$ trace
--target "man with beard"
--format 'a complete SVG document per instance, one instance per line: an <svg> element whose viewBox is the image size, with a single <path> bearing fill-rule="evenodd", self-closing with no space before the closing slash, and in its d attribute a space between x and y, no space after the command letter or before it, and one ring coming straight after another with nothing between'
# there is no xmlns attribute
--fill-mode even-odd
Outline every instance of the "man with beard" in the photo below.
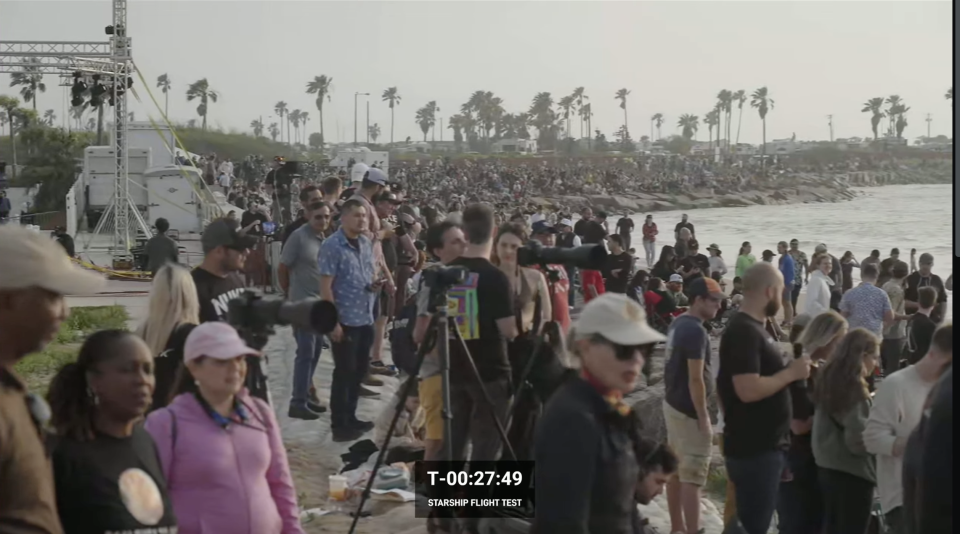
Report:
<svg viewBox="0 0 960 534"><path fill-rule="evenodd" d="M934 258L930 253L924 253L919 256L918 269L906 278L906 287L904 293L906 312L911 313L918 310L918 290L923 287L933 287L937 292L937 303L929 317L934 323L940 324L945 316L947 297L946 289L942 280L939 276L932 273Z"/></svg>
<svg viewBox="0 0 960 534"><path fill-rule="evenodd" d="M59 534L63 532L57 512L54 483L50 461L45 453L46 423L50 410L42 398L29 392L23 380L16 375L13 367L26 356L40 351L55 338L69 311L63 295L101 291L105 284L103 278L73 265L58 244L43 235L14 225L0 227L0 353L0 482L0 532L13 533Z"/></svg>
<svg viewBox="0 0 960 534"><path fill-rule="evenodd" d="M728 475L735 488L738 517L746 534L767 534L776 506L781 474L785 464L784 447L788 445L791 408L788 387L793 382L806 379L810 373L810 359L805 355L784 365L783 353L778 344L764 328L765 321L779 312L784 291L784 279L775 265L760 262L747 270L743 277L743 300L737 313L730 319L721 337L719 353L720 366L717 381L717 389L724 413L723 449Z"/></svg>
<svg viewBox="0 0 960 534"><path fill-rule="evenodd" d="M663 492L665 486L678 470L678 458L668 446L649 440L638 438L634 444L634 454L639 467L639 474L635 496L636 502L642 505L648 505L659 495ZM634 526L634 534L657 534L656 530L649 525L649 521L641 516L638 511Z"/></svg>
<svg viewBox="0 0 960 534"><path fill-rule="evenodd" d="M220 219L211 223L205 228L201 238L204 260L191 273L196 286L200 310L200 322L227 321L229 301L240 296L245 289L245 283L239 272L243 270L250 249L257 244L257 239L243 233L235 220ZM249 357L248 361L247 386L251 394L268 402L266 376L259 357Z"/></svg>

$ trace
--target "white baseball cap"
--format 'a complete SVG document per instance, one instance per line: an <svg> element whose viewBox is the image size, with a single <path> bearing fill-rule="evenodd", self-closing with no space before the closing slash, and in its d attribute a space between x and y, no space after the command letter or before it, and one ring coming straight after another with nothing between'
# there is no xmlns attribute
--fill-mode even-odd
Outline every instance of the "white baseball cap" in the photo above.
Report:
<svg viewBox="0 0 960 534"><path fill-rule="evenodd" d="M648 324L645 311L637 302L621 294L613 293L605 293L587 303L573 327L576 337L581 338L598 335L613 343L625 346L643 345L665 341L665 336L655 330Z"/></svg>
<svg viewBox="0 0 960 534"><path fill-rule="evenodd" d="M669 281L669 282L682 283L683 279L681 275L675 273L670 276Z"/></svg>
<svg viewBox="0 0 960 534"><path fill-rule="evenodd" d="M17 225L0 225L0 290L16 290L38 287L60 295L94 294L104 290L107 281L101 275L84 269L73 263L61 245L45 234L28 230Z"/></svg>
<svg viewBox="0 0 960 534"><path fill-rule="evenodd" d="M571 219L565 218L560 220L559 224L564 226L568 226L572 227L573 223Z"/></svg>

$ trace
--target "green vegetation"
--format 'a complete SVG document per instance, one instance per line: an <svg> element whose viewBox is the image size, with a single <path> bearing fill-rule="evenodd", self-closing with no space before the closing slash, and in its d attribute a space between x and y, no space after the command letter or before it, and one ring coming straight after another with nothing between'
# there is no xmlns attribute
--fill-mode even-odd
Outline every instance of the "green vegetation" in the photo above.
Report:
<svg viewBox="0 0 960 534"><path fill-rule="evenodd" d="M72 310L69 317L62 325L55 339L42 351L28 356L15 365L15 369L18 374L27 384L30 389L36 393L45 394L50 380L63 365L74 360L85 337L94 332L107 329L126 329L129 315L123 306L79 307Z"/></svg>

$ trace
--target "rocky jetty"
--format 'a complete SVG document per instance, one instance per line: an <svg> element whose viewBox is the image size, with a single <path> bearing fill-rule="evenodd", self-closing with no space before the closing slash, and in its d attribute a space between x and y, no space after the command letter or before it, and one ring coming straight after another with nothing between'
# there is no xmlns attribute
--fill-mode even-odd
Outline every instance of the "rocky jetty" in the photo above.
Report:
<svg viewBox="0 0 960 534"><path fill-rule="evenodd" d="M769 185L748 189L703 188L679 193L624 192L616 194L543 197L534 197L530 200L541 205L576 209L584 206L615 213L645 213L658 211L689 210L702 208L745 207L757 205L779 205L809 203L842 202L855 198L860 194L855 188L889 185L922 184L942 184L953 183L952 169L913 169L905 168L898 170L853 172L823 175L806 173L800 173L773 178Z"/></svg>

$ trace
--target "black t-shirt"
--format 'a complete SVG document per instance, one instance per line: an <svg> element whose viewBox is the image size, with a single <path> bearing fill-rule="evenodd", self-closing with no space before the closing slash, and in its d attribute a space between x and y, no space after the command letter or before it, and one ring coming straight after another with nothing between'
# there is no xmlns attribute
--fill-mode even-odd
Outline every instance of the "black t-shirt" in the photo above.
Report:
<svg viewBox="0 0 960 534"><path fill-rule="evenodd" d="M244 211L241 217L240 228L245 228L257 220L262 224L251 228L247 232L248 235L254 236L258 236L262 235L262 227L263 223L270 221L265 214L257 212Z"/></svg>
<svg viewBox="0 0 960 534"><path fill-rule="evenodd" d="M937 291L937 304L946 303L948 298L945 287L941 278L936 275L931 273L929 277L924 277L917 271L909 275L906 279L906 287L904 291L904 299L913 302L918 302L919 298L919 289L928 286L934 287ZM931 318L935 323L940 324L942 319L939 306L935 306L931 314ZM911 312L917 310L907 310Z"/></svg>
<svg viewBox="0 0 960 534"><path fill-rule="evenodd" d="M910 364L915 364L927 354L937 325L931 318L923 314L917 313L909 320L909 335L908 339L910 343L907 359Z"/></svg>
<svg viewBox="0 0 960 534"><path fill-rule="evenodd" d="M745 313L739 311L730 319L721 337L719 352L720 367L717 382L717 388L724 411L724 455L735 458L749 457L777 450L787 445L789 441L789 424L791 417L791 402L789 390L785 388L769 397L755 402L745 403L736 394L732 380L733 375L748 374L758 374L764 377L771 376L784 369L784 361L780 347L766 331L763 324Z"/></svg>
<svg viewBox="0 0 960 534"><path fill-rule="evenodd" d="M231 273L224 277L218 276L200 267L193 269L192 274L197 290L200 307L200 322L219 321L226 321L229 301L241 295L246 286L239 273Z"/></svg>
<svg viewBox="0 0 960 534"><path fill-rule="evenodd" d="M618 220L616 225L617 231L619 235L624 236L630 236L635 226L633 220L627 217L623 217Z"/></svg>
<svg viewBox="0 0 960 534"><path fill-rule="evenodd" d="M611 254L607 256L605 267L603 273L606 279L605 284L606 292L625 293L628 282L633 261L633 257L628 252L623 252L619 254ZM619 272L614 275L612 271L619 269Z"/></svg>
<svg viewBox="0 0 960 534"><path fill-rule="evenodd" d="M588 220L580 219L574 225L573 230L574 234L583 238L584 236L586 226L589 221Z"/></svg>
<svg viewBox="0 0 960 534"><path fill-rule="evenodd" d="M681 229L686 228L690 231L691 237L695 237L695 229L693 224L689 222L679 222L675 227L675 235L678 236Z"/></svg>
<svg viewBox="0 0 960 534"><path fill-rule="evenodd" d="M705 273L709 273L709 259L704 254L695 254L697 255L685 257L681 262L681 266L685 271L695 268L700 268L700 273L692 274L683 280L686 285L698 278L703 277Z"/></svg>
<svg viewBox="0 0 960 534"><path fill-rule="evenodd" d="M584 233L581 237L584 244L601 244L607 236L607 232L603 225L599 222L591 220L586 222L584 226Z"/></svg>
<svg viewBox="0 0 960 534"><path fill-rule="evenodd" d="M501 335L496 320L514 317L513 291L506 275L485 258L458 258L448 265L466 267L471 272L465 283L448 291L448 301L450 305L450 315L458 324L462 336L483 380L491 381L510 376L511 367L507 355L507 340ZM450 371L451 381L459 384L476 382L460 343L451 338L450 347Z"/></svg>
<svg viewBox="0 0 960 534"><path fill-rule="evenodd" d="M176 522L154 440L139 424L129 438L118 438L97 433L92 441L78 441L65 437L57 439L52 456L58 510L65 534L176 534Z"/></svg>
<svg viewBox="0 0 960 534"><path fill-rule="evenodd" d="M188 324L180 324L175 327L168 340L164 350L154 360L155 387L151 411L167 406L170 400L175 385L177 372L183 361L183 350L186 339L189 334L196 325Z"/></svg>

